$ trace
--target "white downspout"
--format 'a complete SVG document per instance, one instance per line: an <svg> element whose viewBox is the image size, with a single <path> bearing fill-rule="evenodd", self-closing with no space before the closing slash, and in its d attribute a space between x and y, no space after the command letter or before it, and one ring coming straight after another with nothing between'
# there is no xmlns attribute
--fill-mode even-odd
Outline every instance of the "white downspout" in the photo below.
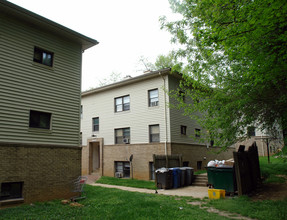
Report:
<svg viewBox="0 0 287 220"><path fill-rule="evenodd" d="M165 153L166 157L168 155L167 150L167 121L166 106L166 83L165 78L161 73L160 71L159 74L162 78L164 83L164 114L165 130Z"/></svg>

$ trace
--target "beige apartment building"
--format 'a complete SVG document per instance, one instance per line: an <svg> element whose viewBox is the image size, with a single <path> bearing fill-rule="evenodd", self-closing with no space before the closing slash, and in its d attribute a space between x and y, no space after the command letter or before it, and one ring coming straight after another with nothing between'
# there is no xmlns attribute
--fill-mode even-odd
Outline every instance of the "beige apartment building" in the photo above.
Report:
<svg viewBox="0 0 287 220"><path fill-rule="evenodd" d="M169 68L157 71L149 72L139 76L123 80L119 82L87 91L82 93L82 109L81 122L82 144L82 175L88 175L96 172L104 176L133 178L147 180L154 179L153 155L182 155L183 166L192 166L195 170L204 168L210 159L227 159L232 158L232 150L216 155L212 152L220 149L209 146L209 143L199 143L200 133L204 132L197 123L186 116L184 116L182 111L174 108L170 108L170 104L176 101L168 95L169 92L178 88L181 77L179 74L172 74Z"/></svg>
<svg viewBox="0 0 287 220"><path fill-rule="evenodd" d="M272 132L268 131L265 129L260 129L262 128L260 124L255 123L254 126L251 126L247 128L247 134L248 138L244 139L244 140L234 144L235 149L238 149L240 145L242 145L246 146L245 150L255 142L257 146L258 150L258 155L261 156L265 156L272 155L279 152L283 147L284 146L283 133L281 129L279 127Z"/></svg>

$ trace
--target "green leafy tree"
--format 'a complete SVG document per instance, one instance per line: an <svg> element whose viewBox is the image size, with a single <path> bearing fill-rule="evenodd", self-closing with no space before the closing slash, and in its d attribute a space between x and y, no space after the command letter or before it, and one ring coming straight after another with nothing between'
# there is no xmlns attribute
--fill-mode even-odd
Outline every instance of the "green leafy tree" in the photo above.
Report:
<svg viewBox="0 0 287 220"><path fill-rule="evenodd" d="M102 79L104 80L99 80L98 88L99 87L104 86L110 84L118 82L122 80L123 78L122 74L121 73L113 72L108 76L109 77Z"/></svg>
<svg viewBox="0 0 287 220"><path fill-rule="evenodd" d="M161 54L157 56L155 63L150 62L147 57L142 56L140 57L139 62L140 64L144 66L144 71L155 71L161 69L168 68L172 68L172 67L176 68L181 70L182 63L178 62L177 58L173 52L170 52L166 55ZM173 67L175 66L177 66L178 67Z"/></svg>
<svg viewBox="0 0 287 220"><path fill-rule="evenodd" d="M187 115L194 118L207 130L206 138L215 140L216 145L227 146L235 142L238 138L247 136L247 127L261 124L263 129L270 131L277 131L279 126L286 135L287 127L287 0L281 0L171 0L170 1L173 12L181 14L181 20L168 22L166 17L161 17L162 27L168 30L173 36L172 42L182 45L176 52L177 57L185 58L186 64L181 89L194 101L192 106L181 101L178 107L184 108ZM198 116L197 112L201 112L201 117Z"/></svg>

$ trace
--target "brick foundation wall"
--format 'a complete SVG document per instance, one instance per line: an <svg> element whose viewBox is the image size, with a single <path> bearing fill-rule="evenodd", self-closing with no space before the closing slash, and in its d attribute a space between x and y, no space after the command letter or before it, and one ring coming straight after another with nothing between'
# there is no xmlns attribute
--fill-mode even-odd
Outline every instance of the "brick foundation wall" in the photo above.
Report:
<svg viewBox="0 0 287 220"><path fill-rule="evenodd" d="M196 171L197 169L197 161L202 161L202 169L207 166L207 163L211 160L216 160L214 159L221 160L225 160L233 158L233 151L235 151L235 149L234 148L230 148L226 151L219 154L214 153L217 152L221 149L220 148L212 147L208 148L205 146L201 145L197 145L179 144L173 143L172 146L171 150L172 149L171 153L174 154L182 154L182 160L183 162L188 161L189 165L187 166L193 167Z"/></svg>
<svg viewBox="0 0 287 220"><path fill-rule="evenodd" d="M9 145L0 145L0 187L2 182L24 182L23 187L23 195L25 204L37 201L44 201L56 199L68 199L78 194L72 193L74 179L81 175L81 148L79 147L33 146Z"/></svg>
<svg viewBox="0 0 287 220"><path fill-rule="evenodd" d="M104 145L102 149L103 149L103 176L107 176L114 177L115 173L115 161L123 161L121 162L129 161L130 156L133 155L133 178L137 179L148 180L150 179L149 162L153 162L153 154L161 155L165 154L165 143L157 143L155 144L134 144L112 145ZM218 154L213 153L221 149L213 147L208 149L206 146L195 145L168 143L167 146L167 151L168 155L175 154L181 154L183 157L183 161L188 161L190 166L197 170L197 161L202 161L202 170L206 166L209 161L216 159L220 160L233 158L234 147L225 152ZM85 163L85 169L82 170L82 174L87 173L87 169L89 162L89 147L83 146L83 167Z"/></svg>
<svg viewBox="0 0 287 220"><path fill-rule="evenodd" d="M137 179L148 180L150 179L149 172L149 162L153 162L153 154L165 154L165 145L161 143L154 144L136 144L114 145L104 145L104 169L103 176L109 176L114 177L115 170L114 163L116 161L129 161L130 156L133 154L133 178ZM167 146L169 153L170 151L170 145Z"/></svg>
<svg viewBox="0 0 287 220"><path fill-rule="evenodd" d="M82 169L81 171L83 176L89 175L89 147L87 146L82 146Z"/></svg>

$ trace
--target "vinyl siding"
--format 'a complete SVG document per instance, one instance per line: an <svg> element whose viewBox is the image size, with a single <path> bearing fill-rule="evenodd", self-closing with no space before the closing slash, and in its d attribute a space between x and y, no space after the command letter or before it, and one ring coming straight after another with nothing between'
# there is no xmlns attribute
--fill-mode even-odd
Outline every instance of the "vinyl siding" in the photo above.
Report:
<svg viewBox="0 0 287 220"><path fill-rule="evenodd" d="M104 145L114 145L114 129L130 127L130 143L149 143L149 125L159 124L160 128L160 142L165 142L165 131L164 108L164 103L163 78L159 77L148 79L122 87L118 87L101 92L94 93L94 94L82 97L83 113L83 117L81 121L81 129L83 136L83 145L87 145L87 138L91 138L92 134L92 117L99 117L99 132L94 134L99 138L104 138ZM130 95L130 111L114 112L114 98L123 96ZM159 106L152 107L148 107L148 90L154 89L158 88L159 94Z"/></svg>
<svg viewBox="0 0 287 220"><path fill-rule="evenodd" d="M190 117L182 115L184 114L184 110L182 109L170 108L170 121L171 127L170 125L171 138L171 142L174 143L194 144L198 144L200 142L196 140L198 139L194 139L195 135L195 129L197 128L202 130L201 128L195 120L190 119ZM174 77L170 77L169 84L170 90L175 90L178 88L179 84L179 79L178 79ZM187 127L186 134L187 135L182 135L181 132L181 125L182 125ZM174 98L170 98L170 103L172 104L176 104L177 102ZM186 102L190 102L191 104L191 102L186 96Z"/></svg>
<svg viewBox="0 0 287 220"><path fill-rule="evenodd" d="M0 141L10 143L26 143L79 146L79 120L81 80L81 55L82 57L81 45L44 31L39 28L0 14L0 102ZM52 126L50 131L29 128L29 114L30 110L42 111L52 113ZM33 62L34 46L50 51L54 53L53 66L52 68Z"/></svg>

